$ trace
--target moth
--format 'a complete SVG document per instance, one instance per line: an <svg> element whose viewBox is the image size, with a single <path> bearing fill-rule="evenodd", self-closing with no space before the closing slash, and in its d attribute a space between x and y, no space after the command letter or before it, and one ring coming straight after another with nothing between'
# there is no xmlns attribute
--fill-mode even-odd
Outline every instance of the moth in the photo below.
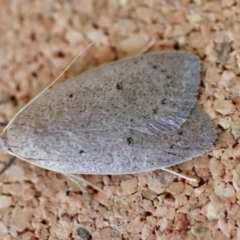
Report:
<svg viewBox="0 0 240 240"><path fill-rule="evenodd" d="M20 111L0 135L0 148L10 154L43 168L67 174L126 174L150 171L175 165L192 159L208 151L213 145L216 139L216 133L207 115L197 105L197 94L200 82L200 60L196 55L185 51L168 51L149 54L117 61L101 66L86 72L45 92L31 102L24 110Z"/></svg>

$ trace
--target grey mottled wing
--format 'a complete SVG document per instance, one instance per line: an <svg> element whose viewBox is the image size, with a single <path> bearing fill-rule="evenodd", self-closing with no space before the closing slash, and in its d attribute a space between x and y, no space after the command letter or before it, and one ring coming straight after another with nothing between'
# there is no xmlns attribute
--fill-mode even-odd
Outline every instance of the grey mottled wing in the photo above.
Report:
<svg viewBox="0 0 240 240"><path fill-rule="evenodd" d="M200 65L198 57L188 52L180 51L170 51L168 52L156 53L114 62L89 71L78 76L46 92L37 99L20 114L13 124L22 124L28 121L28 127L38 129L47 129L50 131L66 131L70 133L76 131L93 131L117 129L132 129L143 133L154 134L165 134L175 129L179 129L188 117L196 102L196 96L200 80Z"/></svg>

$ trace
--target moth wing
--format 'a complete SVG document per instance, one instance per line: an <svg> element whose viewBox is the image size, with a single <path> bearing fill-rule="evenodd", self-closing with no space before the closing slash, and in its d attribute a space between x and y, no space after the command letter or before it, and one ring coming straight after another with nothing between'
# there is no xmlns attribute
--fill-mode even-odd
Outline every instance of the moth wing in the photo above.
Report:
<svg viewBox="0 0 240 240"><path fill-rule="evenodd" d="M204 153L210 149L216 139L216 134L209 119L203 111L196 107L192 112L190 116L180 129L165 135L151 135L128 129L108 131L106 130L101 131L79 132L70 133L61 131L49 132L44 132L32 135L30 140L25 136L16 136L9 130L8 137L10 144L9 148L15 153L21 157L41 167L59 172L81 174L125 174L149 171L174 165L187 161ZM22 145L17 141L22 137L21 141Z"/></svg>
<svg viewBox="0 0 240 240"><path fill-rule="evenodd" d="M198 57L188 52L180 51L171 51L167 52L150 54L114 62L89 71L46 92L29 105L17 118L14 122L21 124L31 119L30 127L44 129L48 131L54 131L58 130L71 132L72 131L92 131L122 129L130 129L144 133L154 135L159 135L166 134L173 130L179 129L189 116L196 102L196 96L200 80L200 65Z"/></svg>

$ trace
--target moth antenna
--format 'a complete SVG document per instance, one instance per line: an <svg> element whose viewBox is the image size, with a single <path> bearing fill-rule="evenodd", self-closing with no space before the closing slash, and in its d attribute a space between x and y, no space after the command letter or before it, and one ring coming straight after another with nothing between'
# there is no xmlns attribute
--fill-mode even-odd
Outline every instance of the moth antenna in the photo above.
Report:
<svg viewBox="0 0 240 240"><path fill-rule="evenodd" d="M80 55L85 51L92 45L95 43L93 42L88 45L88 46L78 53L65 69L64 69L62 73L60 73L58 77L43 90L38 94L31 100L21 109L20 109L7 125L5 128L5 129L8 128L8 127L22 111L25 109L36 99L46 91L55 83L59 80L62 75L67 71Z"/></svg>
<svg viewBox="0 0 240 240"><path fill-rule="evenodd" d="M178 177L179 177L192 182L197 182L197 179L185 176L186 175L181 174L169 169L165 168L161 168L161 170L165 171L177 176Z"/></svg>
<svg viewBox="0 0 240 240"><path fill-rule="evenodd" d="M77 176L73 175L75 174L71 174L61 173L63 174L67 177L72 181L78 185L81 189L83 191L84 191L82 187L80 186L79 181L87 185L92 187L96 190L100 192L106 193L106 192L93 184L88 181L87 182L84 178Z"/></svg>
<svg viewBox="0 0 240 240"><path fill-rule="evenodd" d="M14 157L13 155L5 166L0 172L0 176L13 164L16 159L15 155Z"/></svg>

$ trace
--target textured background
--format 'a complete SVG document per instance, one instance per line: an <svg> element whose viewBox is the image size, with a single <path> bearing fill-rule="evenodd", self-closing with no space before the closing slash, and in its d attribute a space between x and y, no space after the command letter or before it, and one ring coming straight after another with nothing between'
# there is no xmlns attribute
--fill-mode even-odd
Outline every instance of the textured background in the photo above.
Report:
<svg viewBox="0 0 240 240"><path fill-rule="evenodd" d="M159 239L240 239L240 163L240 146L239 142L240 130L240 69L240 0L209 1L205 0L167 0L163 1L145 0L72 0L68 1L46 0L0 0L0 122L8 122L16 112L60 74L80 50L84 49L93 40L96 44L83 53L64 76L63 81L88 69L113 60L142 53L170 49L186 49L199 55L202 60L202 82L199 94L199 104L209 116L218 132L218 139L213 150L198 159L176 166L173 170L197 179L197 183L190 182L165 172L159 171L133 175L115 176L83 176L88 181L106 192L99 192L88 186L85 193L60 174L44 170L19 160L0 177L0 238L29 240L42 239L79 239L83 240L96 239L145 239L150 240ZM4 167L10 156L0 153L0 168Z"/></svg>

